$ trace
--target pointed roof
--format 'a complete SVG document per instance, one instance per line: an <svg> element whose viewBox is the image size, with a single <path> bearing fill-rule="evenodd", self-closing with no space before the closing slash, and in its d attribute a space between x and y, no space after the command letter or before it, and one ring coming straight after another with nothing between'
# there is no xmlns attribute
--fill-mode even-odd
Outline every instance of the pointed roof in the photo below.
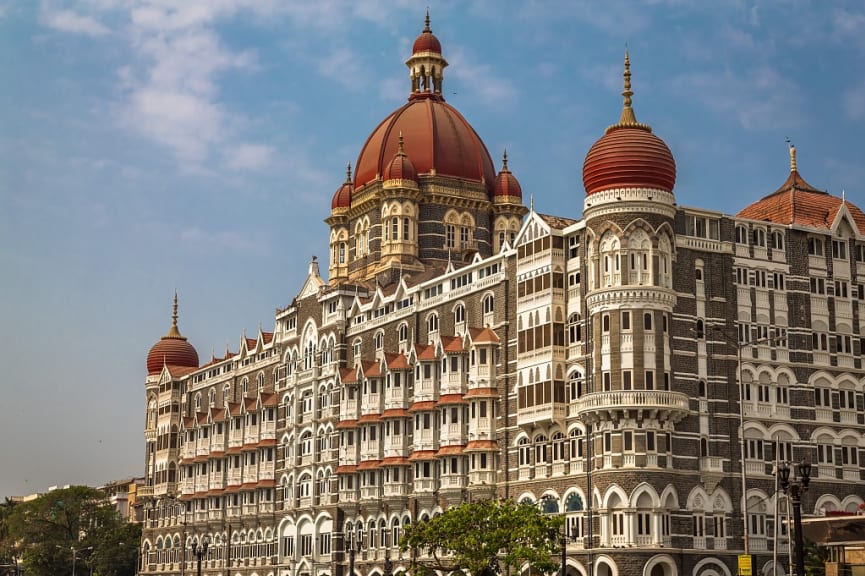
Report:
<svg viewBox="0 0 865 576"><path fill-rule="evenodd" d="M777 190L745 208L736 215L738 217L784 225L793 225L830 231L841 208L846 207L861 234L865 234L865 213L855 205L812 186L804 180L798 171L795 146L790 145L790 172L786 180Z"/></svg>
<svg viewBox="0 0 865 576"><path fill-rule="evenodd" d="M178 324L178 296L175 290L173 306L172 321L169 332L158 341L150 350L147 355L146 366L149 375L159 374L164 366L174 366L186 368L197 368L199 364L199 358L196 350L179 331Z"/></svg>

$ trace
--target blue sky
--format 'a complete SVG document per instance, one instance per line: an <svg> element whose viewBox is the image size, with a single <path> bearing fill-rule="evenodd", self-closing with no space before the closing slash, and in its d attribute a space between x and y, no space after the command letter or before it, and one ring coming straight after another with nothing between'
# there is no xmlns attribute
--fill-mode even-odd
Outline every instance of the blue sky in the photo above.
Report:
<svg viewBox="0 0 865 576"><path fill-rule="evenodd" d="M274 309L292 302L314 253L326 264L329 202L373 127L406 99L410 85L404 62L422 26L426 2L379 0L334 1L162 0L0 1L0 304L3 414L0 420L0 497L42 491L55 484L96 483L143 473L144 359L150 346L169 330L173 290L180 294L180 327L203 358L237 347L243 332L272 329ZM778 188L788 173L787 136L797 145L799 171L813 185L865 207L865 6L859 1L530 1L429 1L432 25L450 65L445 71L444 93L481 135L499 167L502 151L507 147L510 167L538 211L578 218L582 207L582 163L588 148L619 115L623 52L627 43L631 54L635 111L672 149L678 165L677 202L732 213Z"/></svg>

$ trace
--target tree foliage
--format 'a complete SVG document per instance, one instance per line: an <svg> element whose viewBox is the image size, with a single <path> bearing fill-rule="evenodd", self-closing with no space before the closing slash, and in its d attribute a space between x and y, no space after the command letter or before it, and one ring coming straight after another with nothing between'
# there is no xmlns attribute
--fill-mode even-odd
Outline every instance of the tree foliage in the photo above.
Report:
<svg viewBox="0 0 865 576"><path fill-rule="evenodd" d="M5 524L7 532L3 540L30 576L65 576L72 573L73 555L77 565L82 568L81 574L88 573L83 570L85 566L94 568L94 573L116 576L134 573L134 556L139 540L130 541L133 557L130 570L119 572L108 572L101 568L96 571L96 560L102 555L116 554L116 546L130 529L102 492L88 487L76 486L49 492L33 500L17 504L7 516ZM140 530L134 527L133 531L140 535ZM130 532L127 537L134 538L135 534Z"/></svg>
<svg viewBox="0 0 865 576"><path fill-rule="evenodd" d="M558 534L564 520L558 515L545 515L533 504L515 504L512 500L486 500L460 504L429 520L418 522L407 527L400 543L401 552L411 551L411 570L414 575L425 575L431 570L439 570L446 574L457 571L467 575L488 576L501 574L507 566L518 574L525 564L535 572L550 573L557 569Z"/></svg>

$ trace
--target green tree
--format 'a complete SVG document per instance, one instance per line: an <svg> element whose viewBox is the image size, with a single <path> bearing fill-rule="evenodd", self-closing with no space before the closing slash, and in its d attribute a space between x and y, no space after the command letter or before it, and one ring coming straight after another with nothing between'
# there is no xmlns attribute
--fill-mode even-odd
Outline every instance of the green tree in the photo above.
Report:
<svg viewBox="0 0 865 576"><path fill-rule="evenodd" d="M141 537L141 524L123 522L113 530L100 531L95 543L93 553L90 560L94 573L100 576L131 576L135 574Z"/></svg>
<svg viewBox="0 0 865 576"><path fill-rule="evenodd" d="M509 566L513 573L519 573L525 563L535 572L551 573L558 569L558 534L564 519L557 515L544 515L536 505L515 503L511 500L486 500L460 504L429 520L418 522L407 527L400 543L401 552L411 551L411 572L422 576L433 570L439 570L446 574L457 572L467 575L490 576L500 574Z"/></svg>
<svg viewBox="0 0 865 576"><path fill-rule="evenodd" d="M14 543L12 539L9 535L8 524L8 519L11 514L13 509L17 502L6 496L4 503L0 503L0 576L4 576L7 574L15 574L17 566Z"/></svg>
<svg viewBox="0 0 865 576"><path fill-rule="evenodd" d="M828 548L806 539L803 547L804 559L804 564L806 576L825 576L825 563L828 559Z"/></svg>
<svg viewBox="0 0 865 576"><path fill-rule="evenodd" d="M110 540L109 535L122 530L126 523L101 491L81 485L52 491L33 500L16 505L7 518L8 537L14 544L14 554L25 567L28 576L66 576L72 573L73 560L82 569L80 574L85 574L85 568L99 555Z"/></svg>

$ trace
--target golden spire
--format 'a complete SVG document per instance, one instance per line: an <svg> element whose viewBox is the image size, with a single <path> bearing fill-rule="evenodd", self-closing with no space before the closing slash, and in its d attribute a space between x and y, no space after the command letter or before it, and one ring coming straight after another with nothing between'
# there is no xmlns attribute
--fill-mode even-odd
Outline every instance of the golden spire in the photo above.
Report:
<svg viewBox="0 0 865 576"><path fill-rule="evenodd" d="M608 127L607 131L617 128L626 127L635 127L651 131L651 128L647 125L637 122L632 106L632 97L634 93L631 88L631 77L629 52L626 46L624 65L624 89L622 93L623 99L623 107L618 124Z"/></svg>
<svg viewBox="0 0 865 576"><path fill-rule="evenodd" d="M407 156L404 149L404 138L402 133L400 130L399 137L399 142L397 155L400 156Z"/></svg>
<svg viewBox="0 0 865 576"><path fill-rule="evenodd" d="M793 172L797 172L796 151L795 146L791 143L789 147L790 161L790 169L791 173Z"/></svg>
<svg viewBox="0 0 865 576"><path fill-rule="evenodd" d="M178 295L175 289L173 304L172 320L172 324L169 332L166 337L171 338L184 338L179 331L177 322L178 318Z"/></svg>

